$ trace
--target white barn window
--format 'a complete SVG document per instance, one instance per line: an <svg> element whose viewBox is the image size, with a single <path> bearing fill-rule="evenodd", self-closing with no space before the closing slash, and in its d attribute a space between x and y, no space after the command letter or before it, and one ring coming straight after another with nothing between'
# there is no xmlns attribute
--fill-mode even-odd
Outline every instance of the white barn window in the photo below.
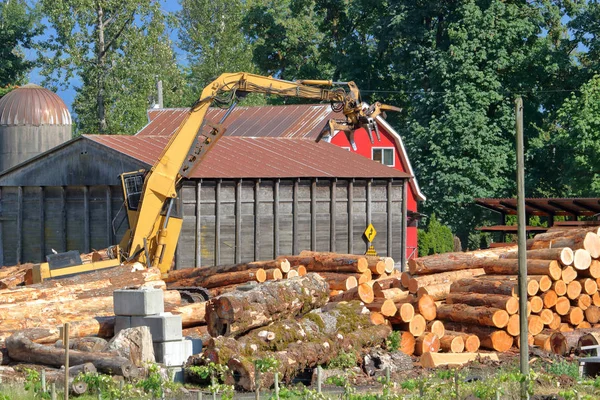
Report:
<svg viewBox="0 0 600 400"><path fill-rule="evenodd" d="M372 159L383 164L384 165L393 167L395 163L395 150L392 146L392 148L372 148Z"/></svg>

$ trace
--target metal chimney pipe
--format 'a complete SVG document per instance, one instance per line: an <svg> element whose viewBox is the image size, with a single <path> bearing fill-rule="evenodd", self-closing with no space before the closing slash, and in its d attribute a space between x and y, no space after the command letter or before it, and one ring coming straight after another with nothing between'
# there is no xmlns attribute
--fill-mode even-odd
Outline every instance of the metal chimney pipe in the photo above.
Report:
<svg viewBox="0 0 600 400"><path fill-rule="evenodd" d="M160 109L164 108L163 101L163 93L162 80L158 80L157 83L158 102L158 106Z"/></svg>

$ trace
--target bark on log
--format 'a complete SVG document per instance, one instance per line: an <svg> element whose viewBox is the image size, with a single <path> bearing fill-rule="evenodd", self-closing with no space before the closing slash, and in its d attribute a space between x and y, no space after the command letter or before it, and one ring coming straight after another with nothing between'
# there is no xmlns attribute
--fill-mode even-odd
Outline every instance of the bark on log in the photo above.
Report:
<svg viewBox="0 0 600 400"><path fill-rule="evenodd" d="M285 269L289 270L289 262L284 258L278 260L264 261L258 261L247 263L243 263L231 265L209 266L204 266L196 268L186 268L169 271L169 273L165 280L168 286L196 286L188 284L196 281L200 282L205 279L215 275L241 272L250 270L267 269L281 269L283 273Z"/></svg>
<svg viewBox="0 0 600 400"><path fill-rule="evenodd" d="M583 336L589 333L595 333L600 332L600 329L596 328L589 329L585 329L575 330L558 333L554 333L551 338L553 351L557 354L563 355L567 355L578 350L579 339Z"/></svg>
<svg viewBox="0 0 600 400"><path fill-rule="evenodd" d="M465 347L463 338L460 336L448 336L440 339L440 347L444 352L451 353L459 353L463 352Z"/></svg>
<svg viewBox="0 0 600 400"><path fill-rule="evenodd" d="M373 289L368 283L363 283L354 288L353 288L338 295L331 297L330 301L334 302L345 301L360 300L366 304L370 303L374 300L374 296Z"/></svg>
<svg viewBox="0 0 600 400"><path fill-rule="evenodd" d="M373 291L375 299L380 298L392 300L394 302L400 301L405 299L411 296L409 292L398 288L380 289L380 286L375 283L373 286Z"/></svg>
<svg viewBox="0 0 600 400"><path fill-rule="evenodd" d="M338 273L320 272L319 275L325 279L329 285L330 289L335 290L341 290L346 291L358 286L358 281L354 276L350 276L342 273Z"/></svg>
<svg viewBox="0 0 600 400"><path fill-rule="evenodd" d="M419 356L427 352L437 353L440 348L440 340L434 333L427 332L416 338L415 351L415 355Z"/></svg>
<svg viewBox="0 0 600 400"><path fill-rule="evenodd" d="M207 276L200 275L167 283L167 287L201 287L209 289L219 287L250 282L257 282L261 283L266 281L267 275L264 269L259 268L238 271L222 272ZM199 270L203 268L195 268Z"/></svg>
<svg viewBox="0 0 600 400"><path fill-rule="evenodd" d="M391 277L379 280L378 280L373 283L373 289L374 293L379 293L384 290L395 288L406 290L404 285L402 283L400 277Z"/></svg>
<svg viewBox="0 0 600 400"><path fill-rule="evenodd" d="M480 340L481 347L500 352L508 351L513 346L513 338L504 331L485 326L464 324L463 323L447 322L445 324L446 329L453 331L464 332L470 333L476 335Z"/></svg>
<svg viewBox="0 0 600 400"><path fill-rule="evenodd" d="M550 345L552 353L564 356L568 354L570 350L569 349L566 338L563 333L557 332L553 332L550 336Z"/></svg>
<svg viewBox="0 0 600 400"><path fill-rule="evenodd" d="M542 260L557 260L564 266L572 265L573 261L574 253L572 249L568 247L564 247L562 248L550 248L533 250L529 250L526 252L527 256L527 259ZM518 252L514 251L512 252L508 252L500 255L500 258L509 259L518 259Z"/></svg>
<svg viewBox="0 0 600 400"><path fill-rule="evenodd" d="M429 287L427 286L447 283L451 283L464 278L468 278L485 274L485 271L481 268L477 268L475 269L470 269L455 271L434 274L428 275L416 276L408 280L408 288L411 293L417 293L418 289L422 287Z"/></svg>
<svg viewBox="0 0 600 400"><path fill-rule="evenodd" d="M64 350L50 346L43 345L32 342L23 332L17 332L6 340L6 347L11 358L16 360L54 366L58 367L64 364ZM69 363L75 365L88 363L92 363L101 372L111 374L121 375L125 377L138 377L139 371L128 359L109 353L92 353L73 350L69 352Z"/></svg>
<svg viewBox="0 0 600 400"><path fill-rule="evenodd" d="M517 296L518 292L518 281L496 281L473 278L467 278L452 283L450 293L466 292L488 294L498 294L512 296Z"/></svg>
<svg viewBox="0 0 600 400"><path fill-rule="evenodd" d="M576 228L578 229L573 229L558 231L551 231L536 235L532 244L531 245L531 249L555 248L564 247L569 247L574 250L581 249L585 249L590 252L591 255L594 259L600 257L600 239L596 233L590 228Z"/></svg>
<svg viewBox="0 0 600 400"><path fill-rule="evenodd" d="M504 310L492 307L478 306L469 306L465 304L448 304L438 307L437 312L438 317L440 320L466 323L477 324L499 328L503 328L507 325L509 318L508 313Z"/></svg>
<svg viewBox="0 0 600 400"><path fill-rule="evenodd" d="M510 315L518 313L519 305L518 298L512 296L492 294L470 293L450 293L446 299L446 304L464 304L472 306L483 306L492 307L504 310Z"/></svg>
<svg viewBox="0 0 600 400"><path fill-rule="evenodd" d="M473 268L472 263L479 258L498 258L500 254L504 253L508 250L504 248L502 249L489 249L470 252L462 252L446 253L412 259L408 260L409 272L413 275L425 275L443 272L463 270Z"/></svg>
<svg viewBox="0 0 600 400"><path fill-rule="evenodd" d="M551 342L551 334L546 334L540 333L542 334L535 335L534 338L534 345L539 347L543 350L547 352L551 352L552 351Z"/></svg>
<svg viewBox="0 0 600 400"><path fill-rule="evenodd" d="M348 254L343 254L322 252L302 251L300 254L301 257L311 257L314 262L305 266L309 272L343 272L362 273L368 269L368 260L363 256Z"/></svg>
<svg viewBox="0 0 600 400"><path fill-rule="evenodd" d="M501 259L493 260L481 259L474 263L479 267L484 269L486 274L491 275L518 275L518 259ZM527 259L527 271L528 275L547 275L555 281L561 279L561 265L555 260L541 260Z"/></svg>
<svg viewBox="0 0 600 400"><path fill-rule="evenodd" d="M381 325L367 328L351 333L339 342L312 342L294 343L288 346L286 350L277 352L266 352L258 354L259 358L272 357L276 360L278 365L277 370L282 381L289 382L300 371L326 363L337 355L339 351L351 348L360 349L373 346L382 343L391 331L389 327ZM228 365L235 387L248 391L254 390L254 358L237 356L229 360ZM261 387L270 387L274 382L273 372L261 374Z"/></svg>
<svg viewBox="0 0 600 400"><path fill-rule="evenodd" d="M229 335L239 335L254 328L266 325L271 322L295 316L325 305L329 298L329 289L327 284L318 274L307 274L306 276L280 281L267 282L252 290L245 292L234 292L226 294L214 299L209 300L206 306L206 320L210 336Z"/></svg>
<svg viewBox="0 0 600 400"><path fill-rule="evenodd" d="M445 338L452 337L460 337L463 339L464 347L464 351L469 352L475 352L479 350L480 344L479 338L475 335L461 332L451 331L445 330Z"/></svg>

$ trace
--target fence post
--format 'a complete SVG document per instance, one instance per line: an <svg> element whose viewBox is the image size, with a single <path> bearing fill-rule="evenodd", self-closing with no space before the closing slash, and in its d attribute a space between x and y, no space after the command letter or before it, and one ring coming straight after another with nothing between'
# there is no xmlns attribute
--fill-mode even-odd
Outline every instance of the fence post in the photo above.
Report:
<svg viewBox="0 0 600 400"><path fill-rule="evenodd" d="M319 366L317 366L317 392L320 393L322 392L322 368L319 364Z"/></svg>
<svg viewBox="0 0 600 400"><path fill-rule="evenodd" d="M52 383L51 386L51 400L57 400L56 390L55 383Z"/></svg>
<svg viewBox="0 0 600 400"><path fill-rule="evenodd" d="M255 360L254 366L255 368L255 399L258 400L260 399L260 371L258 367L258 365Z"/></svg>
<svg viewBox="0 0 600 400"><path fill-rule="evenodd" d="M47 390L46 385L46 373L45 369L42 369L41 372L41 380L42 392L45 393L46 393Z"/></svg>
<svg viewBox="0 0 600 400"><path fill-rule="evenodd" d="M64 400L68 400L69 396L69 345L70 347L69 339L70 333L69 331L70 325L68 322L64 324L63 331L63 344L65 348L65 360L64 364L65 366L64 389Z"/></svg>
<svg viewBox="0 0 600 400"><path fill-rule="evenodd" d="M274 374L274 380L275 396L276 400L279 400L279 374L280 373L276 372Z"/></svg>

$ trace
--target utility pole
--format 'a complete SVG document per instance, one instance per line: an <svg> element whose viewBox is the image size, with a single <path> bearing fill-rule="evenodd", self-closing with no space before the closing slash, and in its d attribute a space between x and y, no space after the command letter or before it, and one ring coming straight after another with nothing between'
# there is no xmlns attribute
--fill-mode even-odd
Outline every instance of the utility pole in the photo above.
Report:
<svg viewBox="0 0 600 400"><path fill-rule="evenodd" d="M520 371L525 377L521 389L521 399L529 399L527 388L528 386L529 366L528 324L527 313L527 267L526 244L526 226L525 203L524 166L524 145L523 122L523 102L521 97L518 97L515 102L516 126L517 179L517 203L518 225L518 267L519 271L518 280L519 302L520 344Z"/></svg>

